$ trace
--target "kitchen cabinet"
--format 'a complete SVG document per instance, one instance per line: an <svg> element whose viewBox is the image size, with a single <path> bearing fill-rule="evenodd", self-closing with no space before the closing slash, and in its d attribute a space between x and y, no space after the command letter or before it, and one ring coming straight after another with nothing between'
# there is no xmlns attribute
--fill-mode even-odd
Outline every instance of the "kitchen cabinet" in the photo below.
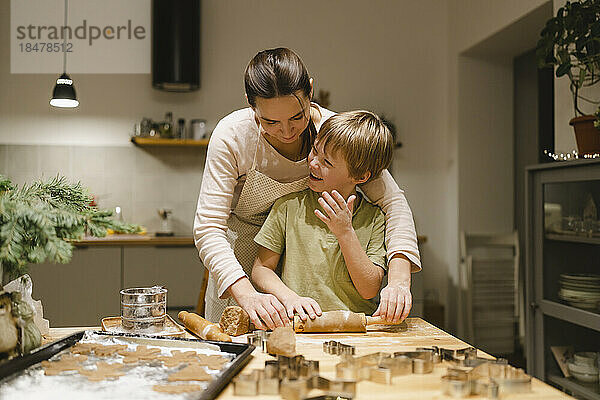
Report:
<svg viewBox="0 0 600 400"><path fill-rule="evenodd" d="M169 314L176 319L179 310L195 310L204 274L204 269L191 238L139 238L126 236L122 238L111 237L85 240L77 245L73 252L73 258L69 264L55 264L45 263L30 266L30 272L33 282L33 298L41 300L44 308L44 317L50 321L50 327L79 326L99 326L103 317L120 315L120 289L130 287L162 285L168 288L167 304Z"/></svg>
<svg viewBox="0 0 600 400"><path fill-rule="evenodd" d="M167 298L167 308L172 316L176 316L177 312L181 310L193 311L196 307L204 273L204 269L195 247L125 247L123 255L123 287L130 287L151 286L157 284L163 285L168 289Z"/></svg>
<svg viewBox="0 0 600 400"><path fill-rule="evenodd" d="M565 378L551 352L552 346L573 346L574 351L600 351L600 306L595 299L600 291L600 283L595 283L594 275L600 275L600 223L598 217L600 209L600 160L577 160L573 161L532 166L527 168L527 229L526 234L527 252L526 256L527 344L527 368L529 373L584 399L600 399L600 388L598 383L583 383L572 378Z"/></svg>
<svg viewBox="0 0 600 400"><path fill-rule="evenodd" d="M44 318L49 319L51 327L76 326L98 326L102 317L120 315L120 303L119 292L121 288L121 251L120 247L108 248L97 248L89 247L74 250L71 262L67 264L55 264L47 263L30 265L29 273L33 282L33 298L41 300L44 308Z"/></svg>

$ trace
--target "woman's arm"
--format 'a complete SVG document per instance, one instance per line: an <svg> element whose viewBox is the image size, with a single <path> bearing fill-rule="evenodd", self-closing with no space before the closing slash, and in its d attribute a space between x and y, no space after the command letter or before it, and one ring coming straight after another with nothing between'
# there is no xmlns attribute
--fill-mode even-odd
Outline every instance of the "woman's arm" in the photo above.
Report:
<svg viewBox="0 0 600 400"><path fill-rule="evenodd" d="M202 183L198 200L194 223L194 239L202 262L216 280L219 298L231 296L251 315L265 315L264 324L256 316L252 321L258 329L281 327L285 322L282 318L287 319L285 309L274 296L260 294L253 287L236 258L226 236L228 218L230 217L233 194L239 177L244 171L240 171L240 147L243 149L247 143L241 143L236 137L232 127L221 121L214 130L208 147Z"/></svg>
<svg viewBox="0 0 600 400"><path fill-rule="evenodd" d="M312 319L321 314L321 310L318 304L314 299L300 296L284 284L280 278L276 275L275 271L281 255L260 245L252 271L252 280L259 290L265 293L269 293L275 296L286 308L289 319L293 319L294 312L297 312L302 320L307 320L307 314Z"/></svg>
<svg viewBox="0 0 600 400"><path fill-rule="evenodd" d="M319 210L315 210L315 214L325 223L337 238L349 273L353 283L361 297L365 299L370 299L376 296L379 290L384 273L383 269L372 262L367 255L360 243L352 225L352 212L356 198L355 195L350 196L347 203L344 199L335 189L331 194L324 191L319 199L319 203L327 215L325 215Z"/></svg>
<svg viewBox="0 0 600 400"><path fill-rule="evenodd" d="M398 186L389 172L385 169L378 178L359 186L371 202L375 204L381 208L385 215L386 227L385 238L388 260L391 260L395 255L399 253L404 255L406 259L411 262L411 272L417 272L421 270L421 264L412 212L402 190Z"/></svg>
<svg viewBox="0 0 600 400"><path fill-rule="evenodd" d="M386 226L386 232L385 236L388 259L388 285L381 291L379 307L373 315L380 315L389 321L397 322L406 318L412 306L412 295L410 291L411 277L411 272L416 272L421 270L420 258L412 213L403 193L387 170L384 170L380 177L361 186L361 189L371 201L381 207L385 214Z"/></svg>

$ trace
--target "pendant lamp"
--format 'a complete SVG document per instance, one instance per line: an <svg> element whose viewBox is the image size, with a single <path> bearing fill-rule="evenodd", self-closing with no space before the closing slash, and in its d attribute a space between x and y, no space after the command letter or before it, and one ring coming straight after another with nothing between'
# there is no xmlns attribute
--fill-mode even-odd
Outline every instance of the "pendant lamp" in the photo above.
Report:
<svg viewBox="0 0 600 400"><path fill-rule="evenodd" d="M78 106L79 102L77 99L75 89L72 81L66 72L67 59L66 44L66 35L64 35L63 46L63 72L57 80L53 91L53 95L50 101L50 105L61 108L74 108ZM67 20L68 0L65 0L64 13L64 26L67 27Z"/></svg>

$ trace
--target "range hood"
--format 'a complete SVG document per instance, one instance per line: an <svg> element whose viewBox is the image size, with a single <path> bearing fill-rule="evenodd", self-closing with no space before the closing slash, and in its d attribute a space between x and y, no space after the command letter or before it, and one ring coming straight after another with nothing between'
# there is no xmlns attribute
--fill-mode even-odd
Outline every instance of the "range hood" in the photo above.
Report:
<svg viewBox="0 0 600 400"><path fill-rule="evenodd" d="M160 90L179 92L187 92L197 90L200 86L200 0L152 0L152 77L153 87Z"/></svg>

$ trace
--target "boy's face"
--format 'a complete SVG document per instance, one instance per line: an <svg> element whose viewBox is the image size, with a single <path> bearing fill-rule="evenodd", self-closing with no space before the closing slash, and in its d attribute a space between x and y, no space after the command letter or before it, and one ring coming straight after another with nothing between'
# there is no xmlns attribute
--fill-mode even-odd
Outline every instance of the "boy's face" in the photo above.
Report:
<svg viewBox="0 0 600 400"><path fill-rule="evenodd" d="M355 190L355 185L361 181L352 178L349 174L346 162L339 152L332 154L326 153L318 141L315 142L308 156L309 172L309 181L308 185L311 190L320 193L324 191L330 192L336 189L346 200Z"/></svg>

